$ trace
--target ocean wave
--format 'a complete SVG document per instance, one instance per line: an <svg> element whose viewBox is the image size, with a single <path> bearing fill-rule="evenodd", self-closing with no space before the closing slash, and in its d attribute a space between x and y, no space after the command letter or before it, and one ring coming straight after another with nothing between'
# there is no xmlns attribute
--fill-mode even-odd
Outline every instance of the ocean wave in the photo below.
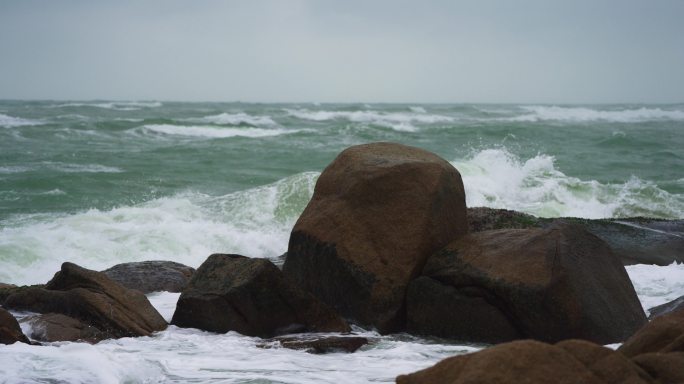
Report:
<svg viewBox="0 0 684 384"><path fill-rule="evenodd" d="M99 164L78 164L58 162L40 162L14 166L4 166L0 167L0 174L10 174L30 172L45 170L66 173L120 173L124 171L119 168L101 165Z"/></svg>
<svg viewBox="0 0 684 384"><path fill-rule="evenodd" d="M498 118L501 120L523 122L554 121L579 122L592 122L599 121L623 123L630 123L652 121L675 120L684 120L684 111L680 110L666 110L659 108L649 108L643 107L635 109L602 110L580 107L540 106L524 106L519 107L528 113L518 116L506 118Z"/></svg>
<svg viewBox="0 0 684 384"><path fill-rule="evenodd" d="M468 206L483 206L516 210L544 217L560 217L565 216L589 218L604 218L641 216L667 218L678 218L684 216L684 196L672 194L659 188L654 183L634 177L621 184L604 184L594 180L582 180L566 175L554 167L554 157L542 154L524 161L504 149L487 149L478 152L471 157L453 162L454 166L460 171L463 178Z"/></svg>
<svg viewBox="0 0 684 384"><path fill-rule="evenodd" d="M39 125L43 123L39 121L32 120L16 117L11 116L0 113L0 127L10 128L24 126Z"/></svg>
<svg viewBox="0 0 684 384"><path fill-rule="evenodd" d="M245 124L253 126L275 126L278 124L268 116L255 116L240 112L241 113L225 113L197 118L187 119L187 121L206 123L229 125L238 125Z"/></svg>
<svg viewBox="0 0 684 384"><path fill-rule="evenodd" d="M150 125L144 125L143 128L150 131L167 135L174 135L191 137L212 138L219 138L242 137L256 138L282 135L300 132L300 130L275 129L231 127L203 126L191 126L164 124L152 124Z"/></svg>
<svg viewBox="0 0 684 384"><path fill-rule="evenodd" d="M323 110L315 111L304 109L292 110L294 109L285 109L285 112L292 116L300 119L316 121L345 120L376 125L393 129L397 131L414 132L419 129L413 124L430 124L450 122L455 121L452 117L440 115L428 114L420 112L407 113L403 112L354 111L327 111Z"/></svg>
<svg viewBox="0 0 684 384"><path fill-rule="evenodd" d="M145 108L155 108L160 107L164 104L156 101L152 102L147 102L127 101L125 102L99 102L95 103L89 102L85 103L81 102L71 103L66 103L50 106L50 108L84 107L88 107L108 109L122 111L130 111L139 110Z"/></svg>
<svg viewBox="0 0 684 384"><path fill-rule="evenodd" d="M172 260L196 267L211 254L216 252L237 253L254 257L274 257L286 252L290 230L311 196L318 173L309 172L295 175L271 184L222 196L212 196L191 192L154 200L134 206L126 206L104 211L93 209L76 214L57 216L46 214L14 217L4 221L0 234L0 282L27 284L46 282L59 268L62 262L70 261L91 269L101 270L121 262L161 259Z"/></svg>

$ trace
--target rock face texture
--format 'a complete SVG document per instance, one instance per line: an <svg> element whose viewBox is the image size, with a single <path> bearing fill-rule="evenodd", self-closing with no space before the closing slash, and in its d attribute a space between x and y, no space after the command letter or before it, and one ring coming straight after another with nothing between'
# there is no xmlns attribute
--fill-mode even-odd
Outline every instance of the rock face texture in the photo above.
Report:
<svg viewBox="0 0 684 384"><path fill-rule="evenodd" d="M544 229L486 231L468 235L455 241L429 258L421 277L411 283L407 294L408 332L433 335L467 341L495 343L524 338L553 342L573 338L583 339L605 344L622 341L646 323L646 318L627 273L619 260L605 243L577 225L558 222Z"/></svg>
<svg viewBox="0 0 684 384"><path fill-rule="evenodd" d="M619 351L629 357L633 357L641 354L650 353L684 352L684 309L682 309L656 318L639 330L620 347Z"/></svg>
<svg viewBox="0 0 684 384"><path fill-rule="evenodd" d="M140 291L128 289L111 280L104 273L88 270L69 262L62 264L61 271L56 273L52 280L44 286L21 287L6 289L0 292L0 301L7 308L43 313L58 313L75 318L86 324L94 327L101 331L109 338L149 335L153 332L165 329L167 324Z"/></svg>
<svg viewBox="0 0 684 384"><path fill-rule="evenodd" d="M404 301L406 289L410 281L419 275L429 255L468 231L463 184L459 172L446 161L431 153L420 149L392 143L375 143L351 147L342 152L323 172L318 180L311 200L293 229L283 270L285 274L299 285L339 311L343 316L365 325L373 326L384 333L402 329L405 322Z"/></svg>
<svg viewBox="0 0 684 384"><path fill-rule="evenodd" d="M448 358L427 369L407 375L398 376L397 384L466 384L484 383L513 384L523 383L530 384L544 384L548 383L565 384L636 384L657 383L641 368L619 353L598 345L583 341L571 340L552 345L530 340L524 340L498 345L475 353Z"/></svg>
<svg viewBox="0 0 684 384"><path fill-rule="evenodd" d="M82 341L95 343L107 338L107 334L94 327L84 323L74 318L60 314L54 313L49 313L32 316L22 319L22 323L26 322L31 325L31 331L29 335L32 339L44 342L69 341Z"/></svg>
<svg viewBox="0 0 684 384"><path fill-rule="evenodd" d="M27 337L23 333L16 319L6 310L0 307L0 344L12 344L16 342L30 343Z"/></svg>
<svg viewBox="0 0 684 384"><path fill-rule="evenodd" d="M144 261L142 262L136 262L119 264L103 271L109 278L130 289L136 289L144 293L156 292L157 291L181 292L188 282L195 270L182 264L170 261Z"/></svg>
<svg viewBox="0 0 684 384"><path fill-rule="evenodd" d="M264 259L254 259L238 255L214 254L209 257L199 268L180 297L171 323L181 327L192 327L214 332L236 331L248 336L270 337L281 334L300 332L347 332L351 328L333 310L310 294L298 288L284 277L282 272L271 261Z"/></svg>

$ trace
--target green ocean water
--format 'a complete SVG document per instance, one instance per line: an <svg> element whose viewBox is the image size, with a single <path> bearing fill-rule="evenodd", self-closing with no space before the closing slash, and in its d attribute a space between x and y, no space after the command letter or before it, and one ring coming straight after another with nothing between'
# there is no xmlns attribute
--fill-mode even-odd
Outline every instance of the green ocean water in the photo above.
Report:
<svg viewBox="0 0 684 384"><path fill-rule="evenodd" d="M0 281L19 282L45 281L66 258L97 269L123 261L163 258L198 265L211 252L235 252L271 258L285 251L289 230L311 195L318 173L345 147L375 141L392 141L431 150L454 164L463 175L468 205L515 209L541 216L619 217L636 216L684 218L684 105L504 105L282 104L133 102L0 101L0 268ZM33 268L31 276L21 271Z"/></svg>

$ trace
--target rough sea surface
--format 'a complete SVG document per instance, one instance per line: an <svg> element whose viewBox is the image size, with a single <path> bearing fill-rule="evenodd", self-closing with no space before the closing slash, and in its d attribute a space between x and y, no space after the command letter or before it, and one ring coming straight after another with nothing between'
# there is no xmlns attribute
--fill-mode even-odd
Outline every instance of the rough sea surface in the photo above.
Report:
<svg viewBox="0 0 684 384"><path fill-rule="evenodd" d="M513 209L545 217L616 218L634 216L684 219L684 105L473 105L172 103L152 101L37 102L0 101L0 282L19 284L45 283L65 260L93 269L103 269L122 262L158 259L178 261L196 268L210 253L221 252L271 258L285 253L290 229L307 203L320 171L345 147L375 141L393 141L428 149L451 161L462 174L469 205ZM0 382L92 383L153 383L176 382L219 383L338 383L392 382L397 374L419 370L447 356L481 348L401 335L380 336L369 330L356 330L374 341L357 353L315 356L299 351L257 348L257 340L232 333L221 335L172 327L152 337L114 340L96 344L58 343L40 348L23 345L0 346ZM627 269L646 309L684 294L684 265L632 266ZM177 294L151 294L151 301L170 318Z"/></svg>

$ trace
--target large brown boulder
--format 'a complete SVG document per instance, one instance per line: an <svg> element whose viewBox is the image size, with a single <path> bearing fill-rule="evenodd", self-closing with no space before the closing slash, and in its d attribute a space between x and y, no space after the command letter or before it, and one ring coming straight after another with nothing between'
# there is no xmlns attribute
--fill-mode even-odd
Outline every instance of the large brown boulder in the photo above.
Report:
<svg viewBox="0 0 684 384"><path fill-rule="evenodd" d="M677 311L661 316L655 318L649 323L640 329L619 348L619 351L629 357L633 357L645 353L655 353L684 352L684 308Z"/></svg>
<svg viewBox="0 0 684 384"><path fill-rule="evenodd" d="M646 318L627 273L619 260L605 243L578 225L558 222L545 229L507 230L488 231L471 234L453 242L429 259L421 277L412 282L407 295L408 331L414 333L432 335L468 341L494 343L523 338L552 342L573 338L589 340L602 344L623 341L646 323Z"/></svg>
<svg viewBox="0 0 684 384"><path fill-rule="evenodd" d="M344 316L365 325L375 326L382 333L401 329L405 323L404 304L405 292L409 282L419 274L428 256L451 241L467 232L465 197L461 176L451 164L434 154L421 149L390 143L375 143L351 147L343 151L322 173L318 180L311 200L293 228L283 270L287 276L337 310Z"/></svg>
<svg viewBox="0 0 684 384"><path fill-rule="evenodd" d="M248 336L270 337L281 334L300 332L348 332L351 328L333 310L310 294L302 290L286 279L282 272L270 260L251 258L239 255L213 254L199 268L180 297L171 323L181 327L192 327L214 332L236 331Z"/></svg>
<svg viewBox="0 0 684 384"><path fill-rule="evenodd" d="M110 279L103 273L86 269L69 262L62 264L61 271L57 272L51 281L44 286L20 287L12 289L5 289L0 296L3 307L42 313L58 313L75 318L101 331L108 337L146 336L156 331L165 330L167 323L148 301L144 294L137 290L128 289Z"/></svg>
<svg viewBox="0 0 684 384"><path fill-rule="evenodd" d="M79 320L65 315L54 313L48 313L28 316L22 319L22 323L26 323L30 325L30 332L27 333L32 339L44 342L69 341L83 341L92 343L96 343L109 337L109 335L90 325L86 324Z"/></svg>
<svg viewBox="0 0 684 384"><path fill-rule="evenodd" d="M532 384L639 384L656 383L648 374L635 364L620 354L607 348L583 341L572 340L553 345L530 340L524 340L498 345L475 353L448 358L427 369L410 374L397 377L397 384L475 384L480 383L517 384L521 383Z"/></svg>
<svg viewBox="0 0 684 384"><path fill-rule="evenodd" d="M1 307L0 308L0 344L11 344L18 342L30 343L27 337L23 333L17 321L11 313Z"/></svg>
<svg viewBox="0 0 684 384"><path fill-rule="evenodd" d="M139 290L144 293L156 292L157 291L181 292L188 282L195 270L188 266L178 263L170 261L144 261L142 262L135 262L118 264L106 270L102 271L111 279L128 288Z"/></svg>

